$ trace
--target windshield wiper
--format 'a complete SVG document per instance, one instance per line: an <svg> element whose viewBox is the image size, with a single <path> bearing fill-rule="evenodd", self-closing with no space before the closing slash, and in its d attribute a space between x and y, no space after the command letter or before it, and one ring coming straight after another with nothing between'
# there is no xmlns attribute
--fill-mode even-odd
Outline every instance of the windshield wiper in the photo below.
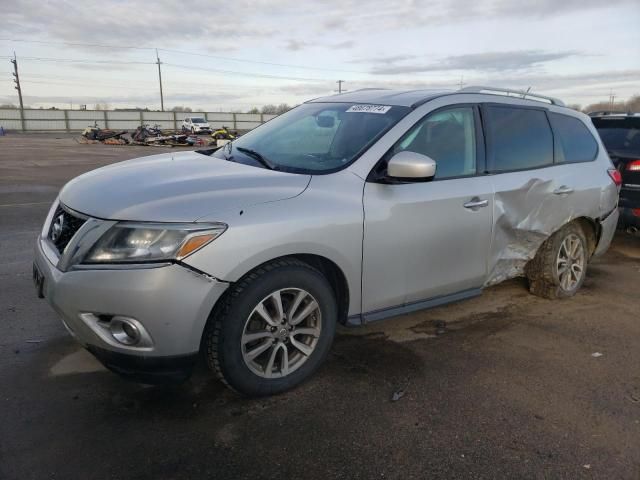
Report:
<svg viewBox="0 0 640 480"><path fill-rule="evenodd" d="M254 150L242 147L236 147L236 151L237 150L253 158L267 168L271 170L276 170L276 165L274 164L260 153Z"/></svg>

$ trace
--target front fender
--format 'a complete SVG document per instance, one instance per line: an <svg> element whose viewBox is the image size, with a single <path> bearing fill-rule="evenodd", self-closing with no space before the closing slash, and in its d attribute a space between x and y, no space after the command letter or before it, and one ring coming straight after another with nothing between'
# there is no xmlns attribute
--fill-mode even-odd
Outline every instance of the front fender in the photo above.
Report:
<svg viewBox="0 0 640 480"><path fill-rule="evenodd" d="M212 218L201 219L201 221L222 221L229 225L228 230L211 244L185 259L185 263L223 281L234 282L261 264L282 256L306 254L321 256L335 263L342 271L349 287L349 315L360 313L361 305L361 276L363 217L362 198L363 180L351 173L343 171L333 174L313 177L309 186L301 195L289 199L252 206L239 211Z"/></svg>

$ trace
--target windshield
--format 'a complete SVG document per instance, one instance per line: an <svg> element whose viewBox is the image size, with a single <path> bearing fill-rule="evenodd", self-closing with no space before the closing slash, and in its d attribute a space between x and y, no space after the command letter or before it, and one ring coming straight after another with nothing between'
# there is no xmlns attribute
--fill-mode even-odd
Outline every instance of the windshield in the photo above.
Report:
<svg viewBox="0 0 640 480"><path fill-rule="evenodd" d="M197 124L198 123L206 123L206 120L203 118L192 118L192 122Z"/></svg>
<svg viewBox="0 0 640 480"><path fill-rule="evenodd" d="M597 129L600 136L608 151L612 152L627 153L640 153L640 117L636 118L623 118L594 118L593 122Z"/></svg>
<svg viewBox="0 0 640 480"><path fill-rule="evenodd" d="M230 146L224 147L214 153L214 157L256 165L256 152L277 170L295 173L328 173L342 169L353 161L379 138L383 134L410 111L410 107L362 105L349 103L307 103L279 116L232 142Z"/></svg>

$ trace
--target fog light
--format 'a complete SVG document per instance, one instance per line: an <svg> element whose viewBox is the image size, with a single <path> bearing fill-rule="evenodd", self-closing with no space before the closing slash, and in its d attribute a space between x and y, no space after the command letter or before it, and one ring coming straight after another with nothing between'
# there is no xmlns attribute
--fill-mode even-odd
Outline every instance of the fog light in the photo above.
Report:
<svg viewBox="0 0 640 480"><path fill-rule="evenodd" d="M150 334L142 323L136 319L131 317L107 314L95 313L80 313L79 318L85 324L106 343L113 347L128 348L135 349L139 351L153 351L154 343Z"/></svg>
<svg viewBox="0 0 640 480"><path fill-rule="evenodd" d="M140 342L141 336L140 331L136 325L128 319L121 317L115 317L110 321L109 327L111 334L115 340L124 345L130 346L138 344Z"/></svg>

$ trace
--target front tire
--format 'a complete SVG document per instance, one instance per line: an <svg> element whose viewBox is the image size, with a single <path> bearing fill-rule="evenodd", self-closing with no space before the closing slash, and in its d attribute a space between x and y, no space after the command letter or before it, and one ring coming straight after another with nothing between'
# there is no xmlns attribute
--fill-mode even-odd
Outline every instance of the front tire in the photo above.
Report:
<svg viewBox="0 0 640 480"><path fill-rule="evenodd" d="M250 396L261 396L281 393L298 385L315 372L327 356L334 337L337 317L337 306L334 293L328 281L320 272L304 262L289 257L266 264L248 274L231 287L214 312L205 332L203 340L208 364L228 387L242 394Z"/></svg>
<svg viewBox="0 0 640 480"><path fill-rule="evenodd" d="M547 239L542 245L534 258L527 264L526 275L529 281L529 289L531 293L544 298L553 299L570 297L576 294L582 285L586 276L588 257L588 244L583 229L577 223L571 223L566 225Z"/></svg>

